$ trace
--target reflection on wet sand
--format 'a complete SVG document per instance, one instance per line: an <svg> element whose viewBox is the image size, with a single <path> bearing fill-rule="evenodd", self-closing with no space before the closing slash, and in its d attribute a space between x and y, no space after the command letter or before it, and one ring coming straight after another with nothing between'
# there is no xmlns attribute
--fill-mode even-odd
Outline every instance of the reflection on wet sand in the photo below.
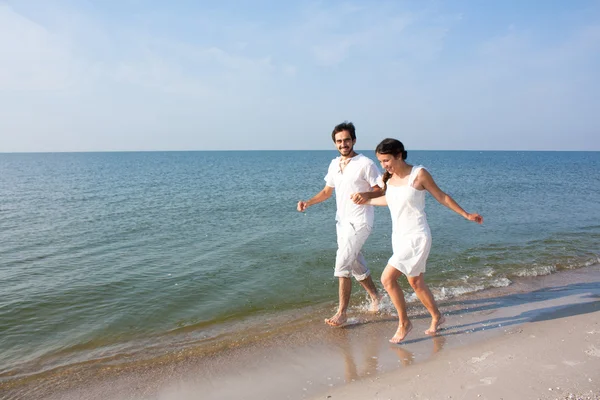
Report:
<svg viewBox="0 0 600 400"><path fill-rule="evenodd" d="M414 353L411 352L402 347L396 346L390 346L390 347L397 355L399 359L401 364L404 366L408 366L412 364L415 358Z"/></svg>
<svg viewBox="0 0 600 400"><path fill-rule="evenodd" d="M415 358L414 354L410 351L400 345L393 345L389 347L397 354L400 361L403 366L409 366L414 362ZM432 348L431 355L441 351L446 341L445 337L440 335L436 335L431 337L432 341Z"/></svg>
<svg viewBox="0 0 600 400"><path fill-rule="evenodd" d="M432 354L434 354L442 350L443 347L446 341L445 337L440 335L436 335L432 337L433 347Z"/></svg>
<svg viewBox="0 0 600 400"><path fill-rule="evenodd" d="M387 342L383 341L381 335L376 333L378 328L373 327L372 329L366 328L360 331L353 329L338 329L332 330L329 334L332 343L340 350L344 363L344 377L345 382L350 382L374 376L380 369L385 367L379 363L380 357L385 357L387 354L380 354L380 350L385 349ZM428 358L442 350L446 341L445 337L441 335L435 335L431 337L430 345L426 339L424 345L419 351L419 359ZM414 363L417 357L407 346L399 345L392 345L388 347L398 358L401 365L406 367Z"/></svg>
<svg viewBox="0 0 600 400"><path fill-rule="evenodd" d="M378 364L378 356L380 343L379 338L375 335L365 335L359 339L362 343L361 349L364 349L363 360L363 368L359 371L353 352L350 336L355 333L345 329L339 329L336 342L342 353L345 364L345 381L349 382L361 379L377 372Z"/></svg>

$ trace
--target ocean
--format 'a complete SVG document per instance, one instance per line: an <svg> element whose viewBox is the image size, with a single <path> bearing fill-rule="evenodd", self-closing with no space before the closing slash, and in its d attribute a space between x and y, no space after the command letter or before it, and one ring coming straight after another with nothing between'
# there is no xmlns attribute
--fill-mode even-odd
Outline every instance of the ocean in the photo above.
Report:
<svg viewBox="0 0 600 400"><path fill-rule="evenodd" d="M309 198L322 189L328 165L336 151L294 151L200 152L147 152L0 154L0 384L35 378L64 367L76 371L80 365L112 365L138 358L150 362L177 351L216 352L272 332L274 325L301 327L305 321L332 316L337 303L337 280L332 276L336 247L334 199L309 208L306 213L296 212L296 201ZM486 220L482 226L466 221L428 196L426 210L434 240L425 278L437 299L442 301L511 284L521 277L536 277L600 263L600 152L448 151L409 151L407 162L426 166L439 186L468 211L481 213ZM376 208L375 227L363 250L376 283L391 253L391 222L387 208ZM360 314L366 307L366 295L355 282L349 314ZM408 302L415 303L415 298L404 280ZM375 160L374 151L360 151Z"/></svg>

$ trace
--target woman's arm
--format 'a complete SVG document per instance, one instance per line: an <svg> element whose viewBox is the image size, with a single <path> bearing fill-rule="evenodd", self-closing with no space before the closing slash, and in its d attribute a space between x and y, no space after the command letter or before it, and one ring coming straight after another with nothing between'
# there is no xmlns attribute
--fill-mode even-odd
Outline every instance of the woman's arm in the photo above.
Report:
<svg viewBox="0 0 600 400"><path fill-rule="evenodd" d="M424 169L420 169L418 177L420 185L426 190L441 204L462 216L466 219L481 224L483 223L483 217L476 213L469 213L459 206L457 202L450 196L441 190L434 181L430 173Z"/></svg>
<svg viewBox="0 0 600 400"><path fill-rule="evenodd" d="M351 195L351 198L355 204L366 204L369 199L377 198L382 196L386 193L378 186L373 186L371 191L365 192L355 193Z"/></svg>
<svg viewBox="0 0 600 400"><path fill-rule="evenodd" d="M386 197L385 195L381 195L380 197L371 198L366 200L365 202L360 204L378 206L388 206L387 202Z"/></svg>
<svg viewBox="0 0 600 400"><path fill-rule="evenodd" d="M364 204L368 204L372 206L387 206L387 198L384 196L378 196L380 197L375 197L374 199L370 199Z"/></svg>

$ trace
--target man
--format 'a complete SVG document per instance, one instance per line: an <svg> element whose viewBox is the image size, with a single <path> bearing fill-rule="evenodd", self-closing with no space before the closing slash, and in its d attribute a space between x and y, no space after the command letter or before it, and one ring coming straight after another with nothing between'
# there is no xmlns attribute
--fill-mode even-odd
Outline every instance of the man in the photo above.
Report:
<svg viewBox="0 0 600 400"><path fill-rule="evenodd" d="M297 210L303 212L308 207L327 200L335 190L337 210L336 215L336 226L338 247L334 274L339 280L339 305L337 313L324 321L331 326L343 326L347 320L347 312L352 288L351 275L363 286L370 296L372 301L371 310L378 311L379 294L372 280L361 250L372 229L374 216L373 206L363 205L368 199L381 196L383 192L377 184L380 173L372 160L354 151L354 146L356 142L355 127L351 122L345 122L336 126L332 133L332 138L340 155L331 162L325 179L326 183L324 189L307 201L298 201Z"/></svg>

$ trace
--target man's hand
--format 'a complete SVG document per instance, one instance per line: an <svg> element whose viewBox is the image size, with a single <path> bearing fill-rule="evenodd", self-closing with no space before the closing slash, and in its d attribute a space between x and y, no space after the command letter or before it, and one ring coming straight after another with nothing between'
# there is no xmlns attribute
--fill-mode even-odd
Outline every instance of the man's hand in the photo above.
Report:
<svg viewBox="0 0 600 400"><path fill-rule="evenodd" d="M368 199L361 193L355 193L351 195L351 200L356 204L360 204L358 205L364 204L366 203Z"/></svg>
<svg viewBox="0 0 600 400"><path fill-rule="evenodd" d="M302 212L304 212L308 206L308 204L304 201L299 201L297 205L297 211Z"/></svg>

